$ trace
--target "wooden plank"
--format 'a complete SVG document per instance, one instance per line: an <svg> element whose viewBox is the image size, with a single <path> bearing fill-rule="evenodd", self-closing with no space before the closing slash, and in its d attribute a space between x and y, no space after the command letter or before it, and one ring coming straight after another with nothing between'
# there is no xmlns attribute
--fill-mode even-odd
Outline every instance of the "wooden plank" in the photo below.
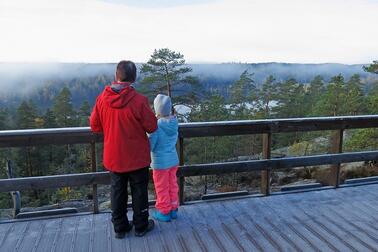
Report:
<svg viewBox="0 0 378 252"><path fill-rule="evenodd" d="M88 127L74 127L70 128L64 128L42 129L15 130L0 131L0 147L19 147L41 145L52 144L56 145L69 144L90 143L92 141L99 142L103 142L103 136L100 134L96 134L92 133Z"/></svg>
<svg viewBox="0 0 378 252"><path fill-rule="evenodd" d="M188 220L192 229L192 233L198 245L201 249L203 251L222 251L218 244L216 240L214 240L214 237L209 234L209 228L208 228L206 220L203 219L202 215L197 211L196 206L192 205L187 206L187 205L181 208L180 209L180 213L185 215L185 216Z"/></svg>
<svg viewBox="0 0 378 252"><path fill-rule="evenodd" d="M267 244L272 248L267 251L292 251L285 241L276 233L274 231L270 226L268 226L264 218L266 217L266 213L260 214L262 213L257 213L254 209L256 204L261 204L260 200L254 200L252 207L248 205L249 201L247 200L237 200L234 205L238 210L240 215L243 216L243 220L255 229L258 236L256 236L259 242L263 244L263 243Z"/></svg>
<svg viewBox="0 0 378 252"><path fill-rule="evenodd" d="M351 251L346 247L340 243L340 241L326 230L325 230L315 222L312 218L305 214L302 210L295 207L300 201L294 204L290 204L286 199L288 197L282 197L280 200L281 204L285 205L284 213L284 217L298 229L313 241L312 243L323 251Z"/></svg>
<svg viewBox="0 0 378 252"><path fill-rule="evenodd" d="M261 183L260 190L263 195L269 195L270 193L270 185L271 173L269 169L267 169L261 171ZM271 151L272 137L271 133L266 133L268 134L263 134L263 141L262 158L266 160L271 158Z"/></svg>
<svg viewBox="0 0 378 252"><path fill-rule="evenodd" d="M367 230L366 223L363 229L357 225L347 220L340 218L339 210L342 211L339 204L338 206L336 212L327 207L315 207L312 209L308 209L313 215L320 216L319 218L325 223L327 223L327 226L335 227L342 231L342 237L345 237L344 242L348 243L358 251L373 250L378 244L378 239L376 238L378 234L376 231L371 231L368 233L364 230Z"/></svg>
<svg viewBox="0 0 378 252"><path fill-rule="evenodd" d="M257 241L258 236L248 228L251 226L241 214L240 210L233 204L231 205L224 201L220 201L218 202L214 202L215 207L216 207L223 213L223 217L225 224L235 226L236 229L239 230L240 235L242 244L246 247L252 249L252 251L265 251L261 244Z"/></svg>
<svg viewBox="0 0 378 252"><path fill-rule="evenodd" d="M199 243L193 233L193 230L191 226L192 224L187 217L183 211L179 210L178 215L178 220L172 220L172 223L174 227L173 229L175 233L176 233L178 237L177 238L179 241L181 248L182 251L206 251L202 245L203 244ZM183 208L178 208L181 209Z"/></svg>
<svg viewBox="0 0 378 252"><path fill-rule="evenodd" d="M283 220L286 219L286 216L280 216L275 213L270 207L269 209L269 204L266 204L265 198L262 198L251 204L251 202L247 202L247 207L253 207L254 212L256 217L256 222L260 223L261 226L266 226L272 230L272 234L281 245L287 251L306 251L317 250L316 246L311 246L308 242L298 237L297 233L293 232ZM276 203L279 203L278 199Z"/></svg>
<svg viewBox="0 0 378 252"><path fill-rule="evenodd" d="M368 115L364 116L323 117L305 118L274 119L258 120L236 121L211 122L195 123L180 123L179 130L180 137L186 138L191 137L223 136L228 135L260 134L265 133L291 132L306 131L331 130L343 129L366 128L378 127L378 115ZM98 142L102 142L104 137L100 134L93 134L88 127L75 127L73 128L36 129L0 131L0 147L15 147L50 144L68 144Z"/></svg>
<svg viewBox="0 0 378 252"><path fill-rule="evenodd" d="M332 117L295 118L285 119L248 120L244 121L230 121L208 122L201 122L180 124L179 133L183 138L196 137L220 136L231 135L238 135L253 134L268 133L291 132L310 131L333 130L342 129L369 128L378 127L378 115L368 115L366 116L354 116Z"/></svg>
<svg viewBox="0 0 378 252"><path fill-rule="evenodd" d="M110 184L110 177L108 172L97 172L95 173L67 174L61 175L49 176L29 177L25 178L3 179L0 180L0 192L18 191L25 190L43 189L52 188L56 188L78 186L97 184Z"/></svg>
<svg viewBox="0 0 378 252"><path fill-rule="evenodd" d="M214 239L216 243L221 251L247 251L243 247L240 240L237 236L232 230L229 223L225 223L225 220L221 217L224 216L218 213L219 209L212 207L213 203L208 202L210 203L200 204L195 208L206 222L208 229L208 236Z"/></svg>
<svg viewBox="0 0 378 252"><path fill-rule="evenodd" d="M352 208L350 207L341 207L342 214L336 212L328 206L327 210L335 214L341 219L343 223L347 223L352 226L353 226L353 230L357 230L362 233L378 244L378 230L377 223L378 225L378 220L376 216L377 209L371 208L370 204L360 204L362 205L359 209L355 204Z"/></svg>
<svg viewBox="0 0 378 252"><path fill-rule="evenodd" d="M156 247L164 251L182 251L181 247L180 242L177 238L179 233L175 232L175 231L173 226L171 222L163 222L155 221L155 229L151 235L154 235L155 241L152 241L152 244L156 243ZM150 251L154 251L154 246L152 246L151 247L151 243L148 243L148 247ZM148 235L146 238L150 238Z"/></svg>
<svg viewBox="0 0 378 252"><path fill-rule="evenodd" d="M53 219L43 220L44 224L45 222L43 236L42 234L41 239L35 247L34 251L54 251L56 247L60 234L64 218L56 218L58 219Z"/></svg>
<svg viewBox="0 0 378 252"><path fill-rule="evenodd" d="M76 236L79 223L79 217L69 217L67 218L63 218L63 221L60 233L58 237L57 236L56 247L56 251L65 251L69 252L73 250L76 244Z"/></svg>
<svg viewBox="0 0 378 252"><path fill-rule="evenodd" d="M362 248L357 245L359 241L357 237L349 231L343 228L337 223L330 219L326 216L322 216L317 212L313 213L314 207L310 207L309 205L304 206L299 204L293 205L293 206L301 211L306 215L311 218L312 222L316 224L318 228L322 230L328 237L332 237L332 245L336 247L342 251L354 251L356 252L361 251ZM367 245L363 249L367 249L372 250L373 247ZM319 204L319 206L323 206L323 204Z"/></svg>
<svg viewBox="0 0 378 252"><path fill-rule="evenodd" d="M93 241L93 251L97 252L108 251L108 225L109 223L108 214L96 214L94 218L94 226L95 224L94 230L91 231L94 232Z"/></svg>
<svg viewBox="0 0 378 252"><path fill-rule="evenodd" d="M11 231L12 231L14 227L14 223L2 223L0 226L0 249L2 248L3 244L7 238L7 237Z"/></svg>
<svg viewBox="0 0 378 252"><path fill-rule="evenodd" d="M28 227L28 223L26 222L23 222L19 223L14 223L9 231L3 239L2 245L1 243L0 245L0 251L14 251L18 243L19 245L19 241L23 239L25 232L26 231Z"/></svg>
<svg viewBox="0 0 378 252"><path fill-rule="evenodd" d="M23 251L28 252L33 251L38 244L44 234L45 224L47 223L43 222L39 222L33 221L29 223L29 227L27 231L24 238L20 244L19 248L16 249L16 251Z"/></svg>
<svg viewBox="0 0 378 252"><path fill-rule="evenodd" d="M244 215L248 216L254 224L255 226L259 227L259 230L263 235L272 245L276 244L275 247L278 247L285 251L302 251L297 244L290 239L286 234L286 230L284 233L277 226L281 221L281 216L278 216L270 209L264 204L264 198L258 198L252 202L249 200L241 200L239 210L245 213Z"/></svg>
<svg viewBox="0 0 378 252"><path fill-rule="evenodd" d="M90 245L90 241L91 233L95 231L93 229L92 231L93 219L91 215L84 215L79 217L78 216L77 223L78 221L77 229L74 230L73 235L73 243L71 247L72 252L73 251L89 251Z"/></svg>
<svg viewBox="0 0 378 252"><path fill-rule="evenodd" d="M303 197L299 197L295 200L285 201L282 200L288 195L279 195L281 196L268 197L262 198L267 208L273 210L275 215L279 216L282 224L281 229L283 229L294 234L293 239L301 239L295 241L299 244L304 243L313 250L318 251L334 251L328 247L326 243L315 234L314 234L312 229L309 230L304 224L306 222L311 221L310 218L299 211L293 212L290 208L288 211L287 207L298 202L298 203L303 201ZM294 195L299 196L304 195L302 193ZM299 216L299 218L294 218L294 216Z"/></svg>
<svg viewBox="0 0 378 252"><path fill-rule="evenodd" d="M219 202L214 201L208 204L204 204L204 212L210 215L211 214L216 216L212 217L218 220L214 227L214 230L219 230L223 232L225 237L227 237L225 241L227 242L233 251L250 251L251 245L247 240L243 234L242 230L240 230L240 225L235 220L224 208ZM226 247L227 252L232 250Z"/></svg>

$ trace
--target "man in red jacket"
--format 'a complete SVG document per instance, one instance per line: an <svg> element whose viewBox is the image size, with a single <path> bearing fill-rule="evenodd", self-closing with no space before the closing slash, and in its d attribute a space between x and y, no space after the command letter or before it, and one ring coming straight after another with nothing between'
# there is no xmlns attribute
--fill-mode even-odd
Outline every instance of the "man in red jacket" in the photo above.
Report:
<svg viewBox="0 0 378 252"><path fill-rule="evenodd" d="M118 63L115 77L116 81L105 87L104 91L98 96L90 118L90 124L92 131L98 133L103 132L104 136L104 144L103 163L105 168L110 171L111 179L111 197L112 219L116 238L123 238L127 232L131 230L133 225L135 225L135 236L143 236L147 232L153 229L154 225L153 220L148 220L148 189L150 158L150 152L149 141L146 133L153 133L157 128L157 120L148 103L148 99L135 91L131 84L136 80L136 67L134 63L130 61L122 61ZM133 222L129 222L127 216L127 205L128 197L127 186L129 180L132 196L133 218Z"/></svg>

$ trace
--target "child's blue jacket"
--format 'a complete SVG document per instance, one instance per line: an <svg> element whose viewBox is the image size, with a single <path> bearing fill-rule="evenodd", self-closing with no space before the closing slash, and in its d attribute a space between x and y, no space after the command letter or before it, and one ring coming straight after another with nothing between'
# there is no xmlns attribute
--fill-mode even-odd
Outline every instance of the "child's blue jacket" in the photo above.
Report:
<svg viewBox="0 0 378 252"><path fill-rule="evenodd" d="M176 145L178 136L178 122L176 117L172 117L168 118L160 118L158 121L158 129L153 133L149 135L150 144L151 150L151 167L154 169L166 169L178 165L179 161L176 149Z"/></svg>

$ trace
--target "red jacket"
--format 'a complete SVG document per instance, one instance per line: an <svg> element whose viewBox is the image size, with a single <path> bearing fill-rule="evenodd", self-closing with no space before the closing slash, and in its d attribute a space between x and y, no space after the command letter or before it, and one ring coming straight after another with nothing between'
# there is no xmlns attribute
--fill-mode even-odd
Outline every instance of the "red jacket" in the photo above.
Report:
<svg viewBox="0 0 378 252"><path fill-rule="evenodd" d="M109 85L104 90L98 97L90 118L90 126L93 132L99 133L103 131L104 137L104 143L103 164L107 170L121 173L133 171L138 169L150 166L151 161L149 141L146 133L153 133L157 128L157 120L148 103L148 99L135 91L133 87L129 86L117 93Z"/></svg>

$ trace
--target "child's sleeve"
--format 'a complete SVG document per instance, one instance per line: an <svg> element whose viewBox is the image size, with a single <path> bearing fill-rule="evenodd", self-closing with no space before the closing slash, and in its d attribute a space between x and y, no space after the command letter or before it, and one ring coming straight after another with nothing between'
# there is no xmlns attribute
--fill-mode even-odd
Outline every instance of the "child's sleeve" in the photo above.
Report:
<svg viewBox="0 0 378 252"><path fill-rule="evenodd" d="M91 114L90 119L90 126L92 131L98 133L104 132L103 131L103 129L102 124L100 119L98 110L97 105L97 100L96 103Z"/></svg>
<svg viewBox="0 0 378 252"><path fill-rule="evenodd" d="M150 149L152 153L155 149L155 148L158 138L158 130L156 130L156 131L148 135L150 144Z"/></svg>

